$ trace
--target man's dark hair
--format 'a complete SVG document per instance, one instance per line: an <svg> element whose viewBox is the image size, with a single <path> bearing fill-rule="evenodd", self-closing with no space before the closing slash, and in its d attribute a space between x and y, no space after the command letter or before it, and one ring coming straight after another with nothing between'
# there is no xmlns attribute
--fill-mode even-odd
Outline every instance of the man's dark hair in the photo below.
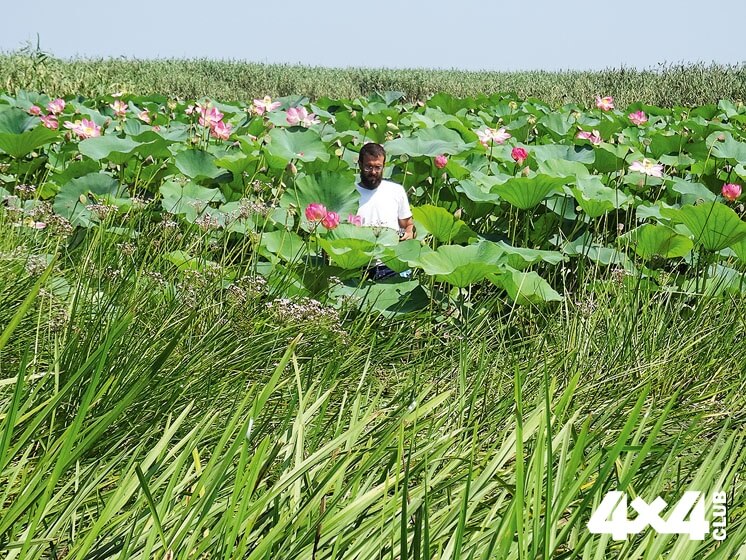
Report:
<svg viewBox="0 0 746 560"><path fill-rule="evenodd" d="M386 153L383 147L379 144L373 142L369 142L364 145L360 150L359 155L359 160L361 164L365 156L376 158L381 157L386 158Z"/></svg>

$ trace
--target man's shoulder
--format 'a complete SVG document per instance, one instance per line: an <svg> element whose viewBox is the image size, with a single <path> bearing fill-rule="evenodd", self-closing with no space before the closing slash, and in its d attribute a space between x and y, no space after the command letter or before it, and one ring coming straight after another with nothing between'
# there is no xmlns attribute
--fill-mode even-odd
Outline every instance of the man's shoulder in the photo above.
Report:
<svg viewBox="0 0 746 560"><path fill-rule="evenodd" d="M393 181L383 179L380 186L384 186L387 190L399 192L405 192L402 185Z"/></svg>

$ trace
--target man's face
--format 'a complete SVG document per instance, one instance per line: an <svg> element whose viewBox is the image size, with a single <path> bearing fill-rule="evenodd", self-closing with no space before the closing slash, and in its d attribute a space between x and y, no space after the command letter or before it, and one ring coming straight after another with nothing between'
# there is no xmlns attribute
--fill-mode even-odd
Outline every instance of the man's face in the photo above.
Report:
<svg viewBox="0 0 746 560"><path fill-rule="evenodd" d="M362 186L369 189L375 189L380 185L382 178L385 159L383 156L376 157L368 155L364 155L360 163L360 174Z"/></svg>

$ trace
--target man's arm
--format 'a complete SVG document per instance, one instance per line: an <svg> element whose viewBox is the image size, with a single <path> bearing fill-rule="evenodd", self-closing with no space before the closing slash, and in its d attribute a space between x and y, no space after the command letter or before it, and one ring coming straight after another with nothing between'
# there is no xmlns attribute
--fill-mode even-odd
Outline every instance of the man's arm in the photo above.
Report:
<svg viewBox="0 0 746 560"><path fill-rule="evenodd" d="M398 221L400 228L404 230L404 234L401 238L401 240L405 240L414 239L415 234L414 231L414 225L413 218L410 216L409 218L399 219Z"/></svg>

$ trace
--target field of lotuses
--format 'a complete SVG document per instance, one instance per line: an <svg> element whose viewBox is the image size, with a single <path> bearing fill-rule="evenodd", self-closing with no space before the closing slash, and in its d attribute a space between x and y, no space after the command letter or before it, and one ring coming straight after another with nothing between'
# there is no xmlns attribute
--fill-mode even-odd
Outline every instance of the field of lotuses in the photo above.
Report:
<svg viewBox="0 0 746 560"><path fill-rule="evenodd" d="M619 109L611 97L597 96L590 110L498 95L465 100L442 94L411 104L394 92L356 99L261 98L250 104L113 95L93 100L22 93L0 96L0 549L8 559L77 558L423 559L478 558L595 558L691 560L746 557L746 509L743 362L746 227L741 186L746 177L746 106L730 104L670 109L638 104ZM405 186L411 201L418 237L400 243L395 231L358 225L355 183L359 148L370 140L384 144L388 157L384 175ZM686 531L667 532L655 517L658 495L673 509L686 490L726 498L716 526L711 503L685 518L707 538L694 540ZM601 519L612 491L643 499L650 528L614 509L615 531L589 531L594 510ZM405 275L374 284L363 277L363 269L380 260Z"/></svg>
<svg viewBox="0 0 746 560"><path fill-rule="evenodd" d="M440 292L492 285L507 301L535 304L560 300L583 279L584 262L601 266L600 280L642 283L646 289L691 294L745 293L746 230L740 183L746 179L746 106L723 102L686 111L634 105L619 111L610 97L597 97L594 110L582 111L570 105L555 111L543 103L500 97L464 100L437 94L426 103L402 104L394 92L365 99L348 100L258 99L250 106L205 100L189 105L171 99L113 97L96 101L51 99L35 93L3 98L0 107L1 195L17 226L43 231L61 223L75 230L100 230L131 240L145 224L178 222L181 227L202 229L207 243L227 245L245 237L258 257L254 263L257 272L271 281L282 278L281 289L288 296L356 297L364 266L382 261L398 272L412 270L410 279L379 285L363 304L387 313L424 306ZM419 239L399 243L394 231L357 225L356 153L365 141L382 142L388 153L386 175L409 190ZM176 266L203 269L215 263L181 250L162 255ZM335 216L335 220L308 220L310 204L320 204Z"/></svg>

